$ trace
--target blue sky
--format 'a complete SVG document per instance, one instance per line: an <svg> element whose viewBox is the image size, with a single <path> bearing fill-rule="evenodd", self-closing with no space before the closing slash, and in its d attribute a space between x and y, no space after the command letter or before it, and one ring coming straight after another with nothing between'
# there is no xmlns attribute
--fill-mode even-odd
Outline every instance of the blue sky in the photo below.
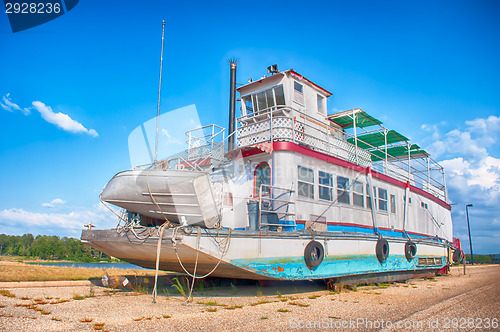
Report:
<svg viewBox="0 0 500 332"><path fill-rule="evenodd" d="M50 22L22 32L12 33L5 13L0 13L0 124L0 233L15 234L31 233L78 237L83 224L91 221L100 228L113 226L116 222L99 203L98 196L105 183L118 171L129 168L127 138L133 129L156 114L162 19L166 21L161 112L196 103L202 124L217 123L225 127L228 119L228 57L239 57L237 80L241 83L263 75L267 66L277 63L281 70L292 68L333 93L329 103L329 113L358 107L382 120L386 127L397 130L425 148L445 166L453 212L455 235L467 243L465 203L475 204L469 212L475 253L500 253L500 111L499 107L500 47L498 42L500 2L481 1L213 1L122 1L118 2L82 1L70 12Z"/></svg>

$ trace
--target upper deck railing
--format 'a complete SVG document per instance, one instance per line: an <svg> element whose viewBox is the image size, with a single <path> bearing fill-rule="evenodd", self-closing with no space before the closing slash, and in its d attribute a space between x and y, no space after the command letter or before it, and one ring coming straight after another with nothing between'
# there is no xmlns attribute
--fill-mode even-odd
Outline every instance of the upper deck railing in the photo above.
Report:
<svg viewBox="0 0 500 332"><path fill-rule="evenodd" d="M375 170L404 182L409 182L413 185L424 190L445 201L447 198L444 174L444 169L427 155L413 155L408 147L408 156L392 155L386 144L385 149L377 146L371 146L369 142L362 141L361 135L353 135L338 129L295 109L285 106L274 106L259 112L248 114L237 119L239 126L236 133L237 145L240 149L261 143L283 141L291 142L300 145L306 146L314 150L331 155L364 167L370 167ZM366 149L355 146L363 142ZM356 144L347 142L350 136Z"/></svg>

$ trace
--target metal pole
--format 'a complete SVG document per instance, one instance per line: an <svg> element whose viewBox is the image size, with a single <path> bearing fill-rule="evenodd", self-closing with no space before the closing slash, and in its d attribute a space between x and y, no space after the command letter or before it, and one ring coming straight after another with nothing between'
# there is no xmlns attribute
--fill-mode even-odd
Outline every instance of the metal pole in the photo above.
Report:
<svg viewBox="0 0 500 332"><path fill-rule="evenodd" d="M230 67L230 95L229 116L229 120L228 135L234 134L235 128L235 115L236 93L236 71L238 60L239 59L233 58L229 59ZM235 139L235 135L229 136L228 147L228 151L234 150Z"/></svg>
<svg viewBox="0 0 500 332"><path fill-rule="evenodd" d="M358 145L357 140L356 123L356 114L354 108L353 110L353 116L352 114L353 120L353 128L355 144L355 156L356 164L358 164L359 166L358 155Z"/></svg>
<svg viewBox="0 0 500 332"><path fill-rule="evenodd" d="M470 226L469 219L468 208L474 206L471 204L467 204L466 207L467 222L468 226L468 231L470 247L471 255L471 264L474 265L473 252L471 239Z"/></svg>
<svg viewBox="0 0 500 332"><path fill-rule="evenodd" d="M162 70L163 54L164 44L164 30L165 22L163 19L162 24L162 36L161 53L160 66L159 85L158 102L157 107L157 111L156 132L156 136L155 155L155 160L154 158L155 165L157 160L158 144L159 125L160 107L161 86Z"/></svg>

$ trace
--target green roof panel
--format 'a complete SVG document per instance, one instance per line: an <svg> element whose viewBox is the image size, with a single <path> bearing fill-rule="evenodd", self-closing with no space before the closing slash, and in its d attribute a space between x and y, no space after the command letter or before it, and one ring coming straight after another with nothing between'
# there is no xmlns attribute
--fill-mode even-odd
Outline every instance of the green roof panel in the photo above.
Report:
<svg viewBox="0 0 500 332"><path fill-rule="evenodd" d="M395 147L391 147L387 149L387 155L388 159L405 159L408 155L408 145L402 145ZM412 144L410 147L410 156L429 156L429 154L424 150L420 148L417 144ZM381 150L377 150L371 151L372 156L371 157L372 161L376 161L385 160L385 149Z"/></svg>
<svg viewBox="0 0 500 332"><path fill-rule="evenodd" d="M353 112L356 117L356 126L364 128L365 127L369 127L374 125L378 125L382 124L382 122L369 115L366 112L359 110L351 112L347 111L333 114L328 117L331 121L335 123L344 129L354 128Z"/></svg>
<svg viewBox="0 0 500 332"><path fill-rule="evenodd" d="M368 150L378 147L385 146L386 144L383 132L368 133L370 134L361 135L357 137L357 143L358 147ZM392 144L400 142L408 142L409 140L404 136L393 130L387 131L387 144ZM354 138L349 138L348 142L352 144L356 144Z"/></svg>

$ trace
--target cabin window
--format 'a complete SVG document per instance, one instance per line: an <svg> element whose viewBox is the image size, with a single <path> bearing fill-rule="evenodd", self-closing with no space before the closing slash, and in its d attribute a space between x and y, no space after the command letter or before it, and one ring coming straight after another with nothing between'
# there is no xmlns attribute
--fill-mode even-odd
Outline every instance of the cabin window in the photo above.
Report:
<svg viewBox="0 0 500 332"><path fill-rule="evenodd" d="M353 184L353 205L361 207L364 207L364 188L363 183L356 181Z"/></svg>
<svg viewBox="0 0 500 332"><path fill-rule="evenodd" d="M257 112L262 112L266 110L271 107L278 105L285 105L285 101L283 85L279 85L273 88L263 91L253 95L244 97L245 103L246 114L248 115Z"/></svg>
<svg viewBox="0 0 500 332"><path fill-rule="evenodd" d="M317 97L317 107L318 113L325 115L326 113L324 107L324 97L318 94Z"/></svg>
<svg viewBox="0 0 500 332"><path fill-rule="evenodd" d="M254 178L254 196L259 198L260 191L262 185L262 194L269 194L270 190L271 178L271 172L269 164L265 162L261 162L255 169Z"/></svg>
<svg viewBox="0 0 500 332"><path fill-rule="evenodd" d="M378 206L379 210L387 211L388 209L388 201L387 190L380 188L378 188Z"/></svg>
<svg viewBox="0 0 500 332"><path fill-rule="evenodd" d="M285 99L283 85L279 85L275 87L274 90L276 105L285 105Z"/></svg>
<svg viewBox="0 0 500 332"><path fill-rule="evenodd" d="M390 203L391 209L391 213L395 214L396 212L396 200L395 195L392 195L391 193L390 198Z"/></svg>
<svg viewBox="0 0 500 332"><path fill-rule="evenodd" d="M295 81L294 82L294 102L301 103L299 104L304 104L303 85Z"/></svg>
<svg viewBox="0 0 500 332"><path fill-rule="evenodd" d="M325 200L331 201L333 200L332 196L333 182L333 176L330 174L325 172L319 171L319 198Z"/></svg>
<svg viewBox="0 0 500 332"><path fill-rule="evenodd" d="M247 115L251 114L255 111L253 109L253 105L252 101L251 96L249 96L244 99L245 101L246 116Z"/></svg>
<svg viewBox="0 0 500 332"><path fill-rule="evenodd" d="M427 209L428 209L428 204L423 202L421 202L421 207Z"/></svg>
<svg viewBox="0 0 500 332"><path fill-rule="evenodd" d="M350 179L339 176L337 176L337 189L338 201L341 203L350 204L350 200L348 188L349 188L349 180Z"/></svg>
<svg viewBox="0 0 500 332"><path fill-rule="evenodd" d="M268 108L268 99L266 96L266 91L259 93L256 96L257 105L257 109L259 112L263 111Z"/></svg>
<svg viewBox="0 0 500 332"><path fill-rule="evenodd" d="M307 168L300 166L298 166L298 195L304 197L310 198L314 198L314 173L312 169Z"/></svg>

